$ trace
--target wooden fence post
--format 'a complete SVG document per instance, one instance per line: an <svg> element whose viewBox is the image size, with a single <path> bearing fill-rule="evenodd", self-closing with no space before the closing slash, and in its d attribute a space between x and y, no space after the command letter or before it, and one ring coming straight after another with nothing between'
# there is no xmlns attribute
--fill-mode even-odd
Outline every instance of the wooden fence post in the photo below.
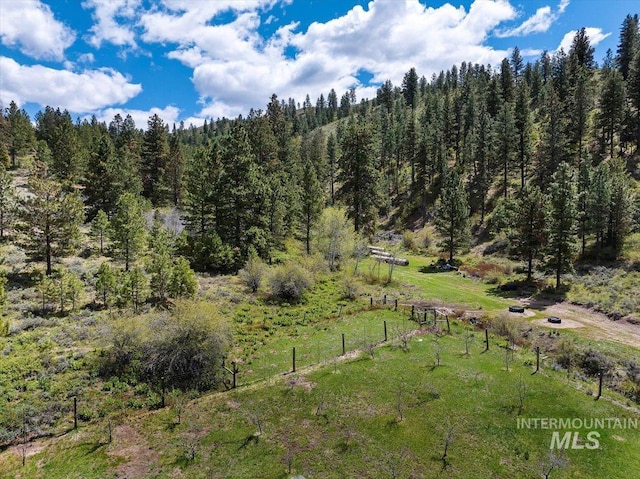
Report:
<svg viewBox="0 0 640 479"><path fill-rule="evenodd" d="M414 317L415 309L415 305L412 305L411 308L411 318L413 321Z"/></svg>
<svg viewBox="0 0 640 479"><path fill-rule="evenodd" d="M344 356L346 354L345 343L345 335L346 334L342 333L342 355Z"/></svg>
<svg viewBox="0 0 640 479"><path fill-rule="evenodd" d="M397 298L395 299L394 310L397 311L398 309L398 300Z"/></svg>
<svg viewBox="0 0 640 479"><path fill-rule="evenodd" d="M371 297L370 300L370 306L373 306L373 297Z"/></svg>
<svg viewBox="0 0 640 479"><path fill-rule="evenodd" d="M603 370L600 370L598 375L599 377L599 381L598 394L595 399L596 400L597 400L601 397L602 393L603 375Z"/></svg>
<svg viewBox="0 0 640 479"><path fill-rule="evenodd" d="M387 297L386 293L383 297L383 304L386 305L387 303Z"/></svg>
<svg viewBox="0 0 640 479"><path fill-rule="evenodd" d="M296 373L296 349L297 348L293 347L292 354L292 372Z"/></svg>
<svg viewBox="0 0 640 479"><path fill-rule="evenodd" d="M538 346L536 346L536 371L534 372L538 372L539 371L540 363L540 347Z"/></svg>
<svg viewBox="0 0 640 479"><path fill-rule="evenodd" d="M384 341L386 342L388 338L387 335L387 324L386 320L383 321L384 327Z"/></svg>
<svg viewBox="0 0 640 479"><path fill-rule="evenodd" d="M489 349L489 340L488 329L485 329L485 341L486 347L485 351L488 351Z"/></svg>
<svg viewBox="0 0 640 479"><path fill-rule="evenodd" d="M450 324L449 320L448 315L445 315L447 325L448 333L449 334L451 334Z"/></svg>
<svg viewBox="0 0 640 479"><path fill-rule="evenodd" d="M73 401L73 407L74 425L74 430L77 429L77 397L74 396Z"/></svg>

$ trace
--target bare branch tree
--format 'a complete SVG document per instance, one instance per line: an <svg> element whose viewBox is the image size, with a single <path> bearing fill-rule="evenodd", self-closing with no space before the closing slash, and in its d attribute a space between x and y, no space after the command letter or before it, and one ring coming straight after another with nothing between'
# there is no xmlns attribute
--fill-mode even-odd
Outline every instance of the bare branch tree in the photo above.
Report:
<svg viewBox="0 0 640 479"><path fill-rule="evenodd" d="M520 415L524 408L524 403L528 390L528 385L520 374L517 385L519 404L519 409L518 414Z"/></svg>
<svg viewBox="0 0 640 479"><path fill-rule="evenodd" d="M540 471L545 479L549 479L551 472L555 469L559 469L565 467L568 463L568 461L564 455L557 453L551 450L546 460L541 465Z"/></svg>

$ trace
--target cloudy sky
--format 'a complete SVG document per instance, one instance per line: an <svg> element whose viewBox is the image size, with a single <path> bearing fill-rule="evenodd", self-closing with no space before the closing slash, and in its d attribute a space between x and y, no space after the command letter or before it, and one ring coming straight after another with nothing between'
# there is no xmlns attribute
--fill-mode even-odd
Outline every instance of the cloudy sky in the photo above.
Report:
<svg viewBox="0 0 640 479"><path fill-rule="evenodd" d="M356 87L358 98L373 97L377 86L387 79L399 85L405 71L415 65L419 75L427 76L463 61L496 65L517 45L527 60L536 60L544 49L553 52L563 46L566 51L577 28L586 27L599 62L609 47L615 52L623 17L639 10L637 0L453 0L449 3L435 0L0 0L0 103L6 108L12 99L32 115L46 105L68 109L75 118L94 114L101 120L110 121L116 113L131 114L142 129L150 115L156 112L169 123L181 121L201 125L204 119L246 114L250 108L264 108L273 92L285 99L292 97L301 103L308 93L312 101L334 88L340 97L349 87Z"/></svg>

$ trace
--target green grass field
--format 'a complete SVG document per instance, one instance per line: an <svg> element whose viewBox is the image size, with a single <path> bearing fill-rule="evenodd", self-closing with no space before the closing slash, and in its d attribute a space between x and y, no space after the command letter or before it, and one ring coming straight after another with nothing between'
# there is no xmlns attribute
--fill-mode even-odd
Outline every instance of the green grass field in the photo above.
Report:
<svg viewBox="0 0 640 479"><path fill-rule="evenodd" d="M149 389L116 380L92 383L92 361L99 353L91 348L103 330L84 318L86 334L82 340L68 319L51 319L51 323L4 339L16 359L2 362L3 394L15 400L47 402L49 397L65 405L53 431L58 437L15 445L0 453L0 477L54 478L295 477L440 477L463 478L540 477L549 460L552 430L518 428L518 418L640 418L639 410L627 398L606 388L601 399L595 401L596 379L552 370L553 358L544 359L542 371L532 376L535 356L528 345L508 354L504 338L491 335L489 352L484 352L484 334L462 321L451 318L451 334L435 335L425 329L412 336L406 349L400 347L407 331L416 328L405 309L392 311L393 298L405 303L432 301L454 308L498 315L514 301L496 294L495 286L451 272L420 273L434 258L410 256L410 267L395 267L392 282L361 280L359 299L349 301L342 298L342 273L322 276L300 304L278 304L262 294L248 296L234 278L219 278L202 296L216 302L234 330L235 344L228 358L237 361L239 389L196 397L168 395L166 408L150 411L144 404ZM637 429L598 429L599 448L555 451L565 465L551 472L550 478L630 478L640 474L640 436ZM620 344L586 339L577 331L565 331L580 347L598 347L609 356L626 359L637 356L637 350ZM55 369L59 356L70 356L66 372L43 381L33 372L44 353ZM69 430L72 415L65 391L72 386L84 390L79 408L86 413L77 431ZM73 362L73 353L64 353L63 330L86 351ZM391 301L386 307L369 305L370 296L378 301L385 293ZM588 430L580 430L576 446L586 446ZM292 351L296 348L296 373L292 372ZM372 272L367 260L360 267L360 272ZM446 460L442 459L446 438L450 438ZM342 333L347 354L342 357ZM384 343L384 321L389 341ZM22 381L25 390L14 389ZM379 273L384 279L386 264Z"/></svg>
<svg viewBox="0 0 640 479"><path fill-rule="evenodd" d="M210 394L189 403L177 425L175 408L113 420L115 429L132 428L137 431L138 446L158 451L153 462L147 457L130 458L147 477L175 478L178 470L186 477L291 477L297 473L309 477L441 477L464 478L501 477L538 477L547 460L553 430L518 429L518 418L635 418L639 416L613 403L619 398L610 393L598 401L566 381L563 375L546 369L532 376L531 352L516 351L507 371L500 338L492 338L490 351L485 353L478 337L473 343L469 357L464 354L464 326L456 324L452 335L440 338L441 366L435 366L435 348L432 335L415 335L406 351L394 345L377 348L373 359L366 354L298 374L290 374L225 393ZM22 470L19 457L5 453L0 469L8 478L19 472L25 477L61 478L78 477L114 477L123 451L130 449L132 439L118 436L107 445L104 424L91 424L63 438L43 452L27 458L27 466ZM594 478L633 477L640 472L640 435L636 429L599 429L599 450L580 449L561 451L567 465L549 477ZM527 390L523 409L519 412L518 381L525 382ZM445 466L442 457L446 436L452 434ZM583 446L588 430L581 430L578 444Z"/></svg>

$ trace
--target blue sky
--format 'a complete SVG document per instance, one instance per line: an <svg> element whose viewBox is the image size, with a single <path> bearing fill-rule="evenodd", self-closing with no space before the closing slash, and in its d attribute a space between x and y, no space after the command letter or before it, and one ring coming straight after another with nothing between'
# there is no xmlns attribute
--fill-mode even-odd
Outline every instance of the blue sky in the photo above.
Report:
<svg viewBox="0 0 640 479"><path fill-rule="evenodd" d="M340 97L351 86L356 88L358 98L373 97L378 85L387 79L399 85L404 73L413 66L425 77L464 62L498 65L517 45L527 60L536 60L544 49L553 52L564 45L566 50L576 30L585 26L596 49L596 61L601 61L608 47L615 53L624 16L640 11L636 0L460 0L448 2L440 0L375 0L371 1L321 0L0 0L0 103L6 108L12 99L32 115L46 105L68 109L75 118L94 115L108 123L116 113L131 114L141 129L150 115L157 112L168 124L181 121L199 126L206 119L244 115L252 108L265 108L272 93L301 102L308 93L312 101L334 88Z"/></svg>

